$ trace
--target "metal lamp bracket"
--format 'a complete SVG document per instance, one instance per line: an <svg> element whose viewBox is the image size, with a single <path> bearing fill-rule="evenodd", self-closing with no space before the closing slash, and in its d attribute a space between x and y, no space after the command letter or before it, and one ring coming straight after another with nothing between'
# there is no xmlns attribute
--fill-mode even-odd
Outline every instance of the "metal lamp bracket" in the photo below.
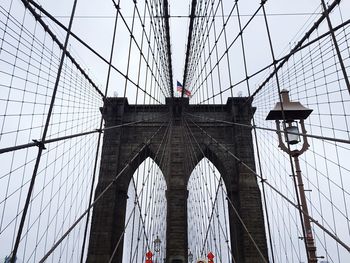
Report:
<svg viewBox="0 0 350 263"><path fill-rule="evenodd" d="M286 133L286 131L281 131L280 125L280 121L278 120L276 120L276 127L278 136L278 140L279 142L278 147L283 151L292 156L299 156L309 149L310 146L308 142L306 134L307 134L307 132L305 128L304 120L302 118L299 122L301 127L303 142L302 148L299 151L298 149L294 150L291 151L285 144L283 141L282 137L282 133Z"/></svg>

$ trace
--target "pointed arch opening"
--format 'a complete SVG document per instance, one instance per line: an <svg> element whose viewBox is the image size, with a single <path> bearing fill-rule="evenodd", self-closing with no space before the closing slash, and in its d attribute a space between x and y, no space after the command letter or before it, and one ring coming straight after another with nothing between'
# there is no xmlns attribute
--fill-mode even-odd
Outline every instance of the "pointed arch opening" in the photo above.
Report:
<svg viewBox="0 0 350 263"><path fill-rule="evenodd" d="M204 157L196 166L193 170L189 179L187 187L189 194L187 203L188 219L188 237L189 255L192 254L194 262L203 258L207 258L208 253L212 253L215 257L215 262L232 262L231 242L229 220L229 212L226 198L227 194L226 187L222 176L214 164L208 159Z"/></svg>
<svg viewBox="0 0 350 263"><path fill-rule="evenodd" d="M166 227L167 203L165 193L167 188L165 179L161 170L155 161L148 156L138 167L133 174L128 187L127 195L128 197L126 210L123 255L123 262L133 263L144 262L148 251L152 252L154 262L163 262L166 256Z"/></svg>

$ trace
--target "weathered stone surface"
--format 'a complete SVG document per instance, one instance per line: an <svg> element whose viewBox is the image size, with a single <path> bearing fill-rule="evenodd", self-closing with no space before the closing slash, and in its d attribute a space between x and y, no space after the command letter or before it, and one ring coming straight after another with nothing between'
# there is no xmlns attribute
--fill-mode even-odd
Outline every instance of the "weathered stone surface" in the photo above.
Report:
<svg viewBox="0 0 350 263"><path fill-rule="evenodd" d="M120 98L108 98L101 110L107 127L148 119L147 121L133 125L107 130L104 133L99 181L96 190L95 199L127 164L128 167L99 201L94 208L93 213L87 262L108 262L117 243L120 242L113 262L122 263L123 239L119 240L124 230L128 186L135 169L148 157L153 158L163 172L167 185L166 197L167 201L167 258L166 263L180 262L187 263L188 242L187 231L187 183L192 171L201 159L206 157L218 168L223 178L230 199L251 235L263 254L267 259L267 249L261 200L261 196L256 177L251 171L255 169L251 128L224 123L214 122L207 118L250 125L251 118L254 110L247 102L246 98L229 98L227 105L189 105L188 99L175 98L166 100L166 105L129 105L126 99ZM232 253L236 262L245 263L262 262L255 246L242 226L230 202L228 202ZM151 142L147 144L150 137L158 131ZM164 157L160 158L159 152L165 152ZM221 149L221 145L225 146L228 151ZM228 152L234 153L236 159ZM247 164L250 169L240 163ZM198 116L203 118L194 118Z"/></svg>

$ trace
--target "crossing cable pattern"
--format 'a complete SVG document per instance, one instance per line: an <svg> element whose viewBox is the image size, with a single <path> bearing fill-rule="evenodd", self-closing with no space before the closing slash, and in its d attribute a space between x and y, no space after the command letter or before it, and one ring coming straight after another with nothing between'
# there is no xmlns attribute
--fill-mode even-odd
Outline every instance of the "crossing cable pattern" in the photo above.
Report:
<svg viewBox="0 0 350 263"><path fill-rule="evenodd" d="M324 228L313 227L316 238L317 255L330 262L342 262L348 259L349 225L348 206L349 168L345 159L349 156L349 99L348 81L349 77L349 47L348 30L349 15L345 14L341 1L333 1L327 6L321 0L318 7L295 39L295 44L290 43L289 48L276 58L272 43L272 57L259 67L250 62L251 45L248 41L254 24L266 21L265 36L259 44L269 50L269 39L274 40L278 37L271 32L269 20L266 15L267 9L265 0L256 6L250 19L242 19L240 15L240 7L245 6L239 2L231 3L230 9L225 1L211 1L211 8L205 9L207 2L203 2L203 8L197 7L196 19L205 21L206 27L197 26L198 33L191 31L193 50L187 57L193 68L185 73L187 89L191 90L193 95L192 103L221 103L232 94L242 93L250 96L247 102L253 100L256 111L251 125L255 139L256 158L265 205L265 220L274 227L268 229L270 260L276 262L292 262L306 260L303 231L298 218L301 212L293 185L295 175L289 157L281 152L278 147L275 124L265 120L268 113L280 99L279 91L284 88L290 90L291 101L298 101L314 110L307 122L307 130L311 149L302 156L302 169L307 191L307 198L313 223ZM225 21L219 16L220 4L224 4L231 14L235 13L238 16L227 16ZM237 66L232 64L234 58L242 63L243 72ZM188 114L188 118L198 122L198 116ZM225 31L231 31L229 42L226 41ZM223 120L207 119L207 121L228 123ZM232 120L231 125L241 126L243 125ZM221 29L220 34L215 29L214 24ZM202 10L211 10L208 15ZM341 228L338 222L343 222Z"/></svg>
<svg viewBox="0 0 350 263"><path fill-rule="evenodd" d="M109 60L105 57L34 1L5 0L0 3L0 101L0 162L2 166L0 180L3 190L0 194L0 258L15 253L20 262L46 261L83 262L86 251L84 243L89 232L88 224L89 212L96 202L91 201L98 169L99 147L103 124L99 108L115 86L122 96L135 99L135 104L158 104L173 96L168 3L159 1L136 2L110 1L115 14L113 40ZM305 261L304 236L299 217L310 217L313 223L318 256L322 256L329 262L345 262L349 260L350 227L349 216L349 184L350 168L347 160L350 154L349 113L349 15L338 0L326 6L323 0L300 32L281 55L277 55L274 44L276 38L266 13L270 9L265 0L250 6L251 17L242 17L239 13L247 8L241 1L194 1L192 6L183 85L194 94L190 102L200 104L225 103L226 98L241 92L248 96L247 103L252 100L256 110L252 123L257 164L256 176L260 179L269 244L269 261L274 262ZM231 252L227 219L227 206L233 206L234 200L229 200L219 171L205 158L196 167L189 182L189 249L197 258L212 250L219 262L236 261ZM161 261L165 256L164 196L165 182L155 163L148 159L137 171L129 187L130 199L125 229L130 250L124 250L125 261L140 262L157 236L162 240L162 247L156 258ZM289 158L279 150L274 124L265 121L266 115L280 99L279 90L287 88L293 101L299 101L314 110L306 123L311 148L300 159L311 215L302 214L293 183L295 172ZM51 30L56 25L63 29L64 35L78 41L80 45L103 63L107 73L104 92L99 87L73 56L75 50ZM228 150L201 127L196 125L197 117L188 115L183 123L191 163L199 163L192 151L198 146L188 122L219 145L224 152ZM256 47L255 28L259 23L265 25L259 44L269 57L262 61L253 62ZM119 52L116 42L122 39L124 52ZM118 129L125 125L138 125L137 121L110 128ZM235 162L238 157L233 153L229 153ZM244 229L249 234L244 221L240 221ZM243 125L232 120L229 125ZM28 212L24 213L26 195ZM27 191L32 181L33 191ZM223 120L209 120L216 123ZM18 252L12 250L18 245Z"/></svg>
<svg viewBox="0 0 350 263"><path fill-rule="evenodd" d="M188 184L189 195L188 200L188 225L189 249L195 258L204 258L211 251L217 258L217 262L236 262L232 255L230 244L230 235L228 223L229 220L226 200L227 194L225 185L220 174L213 164L206 158L199 161L194 153L196 148L201 149L193 133L189 128L187 123L185 123L186 127L185 135L186 141L190 142L187 149L190 153L190 160L192 164L197 164L191 175Z"/></svg>
<svg viewBox="0 0 350 263"><path fill-rule="evenodd" d="M247 164L242 161L235 153L231 152L228 148L213 137L207 132L192 120L191 122L197 127L200 131L221 148L221 150L227 153L236 161L237 161L251 172L260 179L265 182L265 183L270 189L271 190L282 198L295 208L300 211L303 215L309 218L316 225L323 230L325 234L326 234L343 247L346 251L350 251L350 247L344 242L341 240L334 234L316 220L309 215L304 212L300 209L300 205L294 204L293 200L289 199L286 195L271 184L266 181L268 179L265 179L260 175L254 171L254 169ZM244 228L249 234L249 230L245 227ZM244 225L243 221L240 222Z"/></svg>
<svg viewBox="0 0 350 263"><path fill-rule="evenodd" d="M166 185L162 173L153 160L147 159L140 166L136 172L128 191L130 199L128 200L129 204L138 205L137 211L134 206L128 206L127 217L130 218L129 223L126 227L124 243L123 262L139 262L144 260L146 253L151 250L155 254L154 259L159 261L165 258L165 254L166 228L165 224L166 220L166 201L165 195ZM161 246L160 251L154 251L154 242L158 237L161 242ZM130 207L134 210L129 212ZM145 186L140 187L141 183ZM133 201L138 199L138 201Z"/></svg>
<svg viewBox="0 0 350 263"><path fill-rule="evenodd" d="M127 48L129 56L119 53L111 62L80 37L72 31L72 37L76 40L85 48L108 66L112 67L111 79L126 80L125 86L131 85L132 88L116 91L120 95L127 93L126 97L132 98L135 97L135 104L156 103L164 103L164 95L172 98L172 70L170 41L170 34L167 19L169 15L167 5L150 2L146 2L143 6L136 3L138 2L130 3L112 1L113 6L116 10L116 18L120 18L118 29L118 35L111 38L115 40L119 37L125 39L126 36L130 40ZM66 26L33 0L29 0L28 2L48 17L48 23L52 22L65 31L67 31ZM124 16L123 13L133 13L131 24L129 18ZM130 70L130 68L138 70Z"/></svg>
<svg viewBox="0 0 350 263"><path fill-rule="evenodd" d="M52 255L57 248L66 238L71 232L79 223L91 209L103 196L117 181L129 167L132 162L139 156L140 152L141 152L150 144L152 140L159 132L163 127L165 124L164 122L163 125L156 130L156 132L152 134L150 138L146 141L129 161L121 170L120 172L116 174L114 178L104 189L99 195L95 197L94 202L89 205L88 207L78 218L62 236L52 247L43 257L39 262L45 262L45 261L48 257ZM113 252L112 257L110 260L113 260L114 253ZM117 242L117 245L115 249L117 248L118 244Z"/></svg>
<svg viewBox="0 0 350 263"><path fill-rule="evenodd" d="M99 143L104 128L99 109L109 92L108 88L117 74L125 80L124 96L137 93L135 103L155 103L161 103L166 96L172 96L171 84L172 80L170 53L170 36L164 20L155 17L169 11L163 6L152 2L140 7L133 2L134 18L144 30L137 37L131 34L130 38L138 49L139 61L135 77L127 69L117 68L113 59L114 43L112 46L110 60L106 59L73 33L72 37L77 38L84 47L104 62L109 69L104 93L73 56L67 40L64 46L59 36L54 33L51 27L55 21L44 20L39 12L47 12L33 1L5 0L0 5L1 25L0 58L1 90L1 129L0 140L2 172L0 179L3 187L0 198L0 236L1 244L0 257L17 255L12 257L24 262L38 261L50 248L55 243L60 242L51 253L51 261L77 262L84 259L84 243L89 230L81 218L77 224L75 220L83 213L89 217L94 181L98 171ZM121 11L117 8L115 23L116 29L118 19L124 23L124 27L131 30L130 23L124 19ZM23 214L24 199L27 195L28 212ZM140 121L107 128L116 129L126 125L137 125ZM31 177L37 161L36 182ZM58 24L66 31L67 37L72 32L62 24ZM37 148L41 153L40 161L36 156ZM33 190L27 191L32 180ZM145 16L153 18L145 22ZM130 53L135 51L130 47ZM55 82L58 88L55 92ZM23 225L19 227L22 218ZM115 31L112 38L116 38ZM43 132L48 135L42 137ZM60 239L63 234L66 238Z"/></svg>
<svg viewBox="0 0 350 263"><path fill-rule="evenodd" d="M126 213L132 221L126 227L125 236L126 238L124 246L123 259L124 262L139 262L144 260L145 254L149 251L153 251L154 255L154 260L163 261L166 256L166 200L165 196L166 186L165 178L160 169L153 159L147 158L139 167L131 180L128 192L129 199ZM159 158L161 166L165 158L166 148L169 138L169 125L168 130L164 135L155 155L155 159ZM158 249L154 243L157 239L161 242ZM131 212L132 203L135 206ZM134 211L136 204L138 209Z"/></svg>
<svg viewBox="0 0 350 263"><path fill-rule="evenodd" d="M146 88L147 86L147 76L149 74L141 71L141 60L145 69L152 69L149 71L150 77L149 92L152 93L152 88L156 98L162 98L163 103L165 97L172 97L172 76L170 55L167 41L170 40L169 29L164 19L157 19L157 17L166 17L169 15L162 13L168 10L159 2L145 2L144 7L139 7L135 0L133 7L127 5L123 8L127 10L129 7L132 11L133 16L131 26L127 21L122 13L120 4L113 1L115 7L120 18L121 18L124 29L130 34L130 38L128 50L128 57L126 58L126 81L133 71L129 71L132 66L129 64L135 61L138 61L131 58L132 54L136 53L140 53L139 64L139 69L137 78L139 87L140 80L140 77L146 78ZM136 101L138 98L138 94L131 93L127 93L127 88L128 80L125 82L124 97L136 97ZM152 18L146 25L145 18L146 14ZM141 37L137 35L136 32L141 32ZM148 36L146 30L149 26L149 32ZM148 43L148 46L146 43L144 48L143 46L144 42ZM151 64L149 61L149 57L151 57ZM152 87L154 81L155 88ZM148 51L143 51L143 48Z"/></svg>
<svg viewBox="0 0 350 263"><path fill-rule="evenodd" d="M348 46L348 38L341 35L347 30L347 25L339 31L334 33L337 38L332 38L332 33L324 39L317 42L313 48L312 44L307 50L302 50L292 55L292 60L282 67L274 79L267 82L269 87L259 92L260 96L266 96L267 89L276 89L278 85L288 88L295 97L294 101L300 101L315 110L308 120L308 131L313 134L335 138L349 140L349 129L340 128L349 121L346 111L346 106L349 95L347 84L348 75L343 75L341 64L347 63L345 59L340 62L335 46ZM343 176L349 172L346 162L339 159L339 153L349 156L349 146L323 140L311 139L311 149L302 158L304 163L302 169L309 193L308 197L311 208L311 216L321 219L323 224L347 244L349 239L349 234L343 235L345 229L338 233L336 225L342 221L345 226L349 223L348 213L346 183ZM327 238L324 232L315 230L316 243L321 244L317 247L319 256L324 256L329 262L340 262L346 259L347 252ZM288 174L288 170L284 172L278 171L279 175L273 179L284 187L289 186L280 175L284 173ZM260 141L260 150L266 149L262 139ZM343 130L343 133L327 132L331 130L339 130ZM347 48L343 48L341 52L346 56ZM314 157L318 153L323 161ZM288 156L276 156L279 160ZM258 107L260 99L256 99L256 106ZM334 165L339 168L335 169L328 168ZM263 114L260 108L256 114ZM340 123L336 118L343 118ZM323 117L316 117L318 121L313 118L319 115ZM324 10L322 4L319 9ZM283 241L286 246L289 242ZM337 111L339 107L344 110ZM274 98L278 101L278 95ZM336 111L340 114L336 114L332 114ZM328 27L329 32L333 29ZM319 27L318 31L323 30ZM319 130L314 127L319 127Z"/></svg>
<svg viewBox="0 0 350 263"><path fill-rule="evenodd" d="M192 191L201 193L205 205L205 197L210 198L210 202L214 202L212 206L218 206L218 210L220 207L220 214L217 209L215 216L219 226L218 234L215 234L215 219L211 222L213 217L214 209L210 206L208 207L204 206L195 216L202 218L208 211L212 211L210 218L208 215L208 221L206 225L207 232L205 233L204 242L194 243L194 248L203 244L203 247L201 253L203 256L203 249L214 248L220 262L227 262L223 258L225 253L228 253L228 259L232 258L232 262L239 262L239 259L234 257L232 254L232 249L229 248L229 244L230 238L228 232L228 228L227 219L222 217L227 215L227 204L231 207L249 238L251 243L253 243L256 250L255 253L259 256L259 260L263 262L268 262L268 259L264 256L259 247L256 243L254 238L251 234L244 221L239 214L239 208L235 206L236 200L231 200L228 195L221 175L217 176L218 170L213 166L207 165L209 168L209 173L205 173L201 172L199 176L201 180L205 180L205 187L198 186ZM205 130L192 120L186 122L189 131L192 135L191 139L195 141L198 148L200 149L200 147L189 124L195 124L193 126L203 134L209 138L213 143L219 145L219 150L232 156L232 162L237 161L245 166L249 170L255 174L261 179L261 176L255 173L254 168L250 167L246 164L238 157L222 144L205 131ZM212 194L207 185L216 185L216 194L214 199ZM220 230L222 231L227 248L222 251L221 247L224 242L220 240ZM208 184L207 182L213 175L217 182ZM214 233L211 233L212 240L207 240L208 236L209 230L213 231L212 228L214 228ZM202 232L197 227L195 235L201 236ZM221 193L222 199L220 205L218 199L218 194ZM198 185L198 181L193 183ZM236 252L237 256L241 252ZM204 152L200 150L204 156ZM216 248L220 245L220 249ZM219 241L217 238L219 235Z"/></svg>

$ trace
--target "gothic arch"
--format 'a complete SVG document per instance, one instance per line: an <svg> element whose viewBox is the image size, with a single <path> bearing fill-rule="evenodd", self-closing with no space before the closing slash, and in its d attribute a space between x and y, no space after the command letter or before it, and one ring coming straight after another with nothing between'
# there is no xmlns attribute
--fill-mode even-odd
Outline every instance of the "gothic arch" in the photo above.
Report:
<svg viewBox="0 0 350 263"><path fill-rule="evenodd" d="M157 163L150 157L140 159L137 163L141 162L132 175L127 192L128 197L126 211L125 227L123 254L123 262L131 262L136 263L144 261L145 255L147 251L139 242L147 237L152 249L152 242L157 238L161 239L160 250L156 253L154 252L154 260L159 260L165 258L165 250L166 242L165 238L166 232L166 213L167 207L166 196L166 181L163 173ZM149 213L146 208L154 212ZM153 226L149 228L150 224Z"/></svg>
<svg viewBox="0 0 350 263"><path fill-rule="evenodd" d="M232 191L232 189L238 189L239 181L239 173L238 169L237 164L229 154L223 151L216 145L203 142L198 145L194 150L191 166L190 164L189 168L187 181L189 178L196 166L200 163L203 158L207 158L219 171L228 190L228 191Z"/></svg>
<svg viewBox="0 0 350 263"><path fill-rule="evenodd" d="M147 158L151 158L155 163L162 173L165 179L164 165L162 161L162 160L164 156L159 156L161 155L156 153L158 149L153 149L148 145L145 146L142 144L135 148L135 151L132 151L129 157L131 161L128 166L128 168L124 171L122 176L118 179L117 184L127 191L128 188L130 183L131 179L135 172L139 167ZM138 149L143 149L138 153L136 152Z"/></svg>
<svg viewBox="0 0 350 263"><path fill-rule="evenodd" d="M188 182L187 188L189 192L188 203L188 235L193 238L189 242L189 249L196 259L205 256L211 251L214 253L216 258L224 259L224 262L232 262L231 254L231 238L229 218L229 209L226 197L227 189L221 173L214 163L210 161L207 157L203 157L196 165L192 172ZM205 226L206 232L202 233L203 225ZM204 254L202 254L202 248L204 248Z"/></svg>
<svg viewBox="0 0 350 263"><path fill-rule="evenodd" d="M134 105L130 106L125 98L108 98L101 111L107 128L112 127L120 127L105 130L103 142L99 180L95 192L97 197L114 179L116 174L123 170L126 164L130 164L123 174L102 197L94 208L93 214L87 263L108 262L119 236L123 233L124 229L128 185L133 174L139 165L148 157L153 158L164 174L167 186L166 195L167 201L166 262L187 262L188 245L187 226L187 184L191 173L196 164L204 157L208 158L217 168L222 175L227 191L228 196L238 210L241 217L263 253L267 255L267 250L260 192L255 175L229 154L233 153L238 156L240 160L254 169L255 165L251 132L249 125L254 110L245 98L229 98L226 105L190 105L187 98L166 98L166 105ZM260 257L251 252L256 250L247 234L243 231L235 213L230 208L229 212L230 222L230 233L233 253L238 262L257 262ZM184 134L184 112L205 118L195 121L200 124L189 123L192 135L197 141L194 150L197 161L191 164L189 160L191 152L187 147L189 143ZM221 120L225 120L228 124L217 125L206 121L206 117ZM113 262L122 263L123 252L121 244L119 249ZM237 121L247 126L237 126L228 123ZM160 157L164 151L164 159L158 158L157 151L159 147ZM217 144L225 145L225 151ZM135 123L135 125L123 125L126 123ZM169 126L163 124L171 122Z"/></svg>

